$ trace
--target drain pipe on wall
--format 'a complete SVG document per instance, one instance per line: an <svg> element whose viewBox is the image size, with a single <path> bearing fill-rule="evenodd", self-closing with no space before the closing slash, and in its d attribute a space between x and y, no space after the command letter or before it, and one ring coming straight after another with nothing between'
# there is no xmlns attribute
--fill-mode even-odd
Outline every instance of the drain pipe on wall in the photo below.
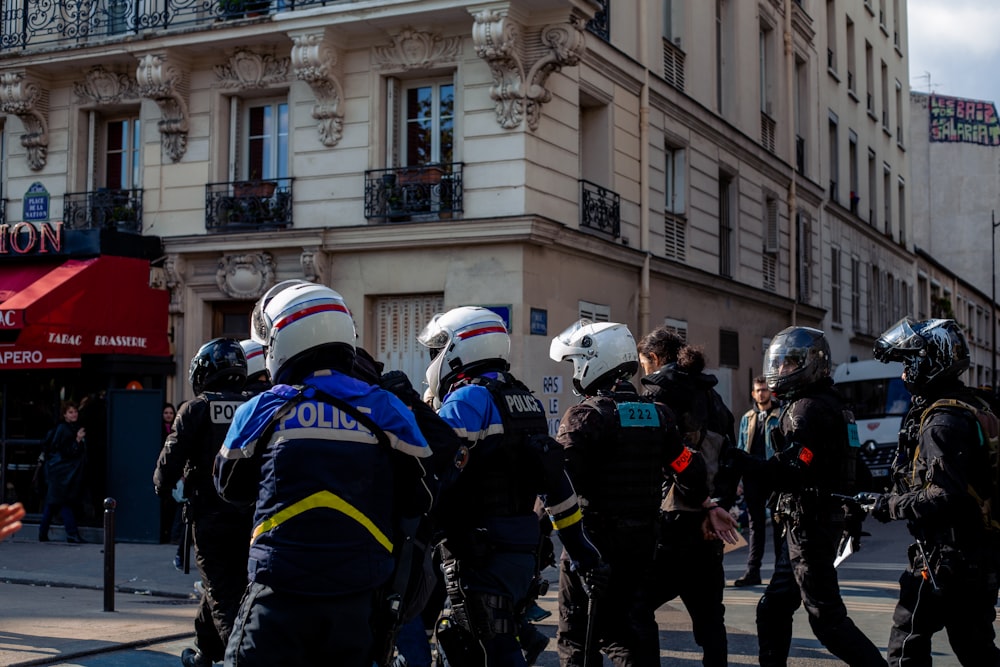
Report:
<svg viewBox="0 0 1000 667"><path fill-rule="evenodd" d="M796 222L797 195L796 188L796 150L794 76L794 55L792 25L792 0L784 0L784 42L786 85L788 104L788 132L791 173L788 188L788 213L790 237L790 288L792 304L790 325L797 326L798 278L798 226Z"/></svg>
<svg viewBox="0 0 1000 667"><path fill-rule="evenodd" d="M640 249L644 254L641 272L638 311L639 329L637 338L650 331L650 254L649 169L649 66L643 65L643 81L640 94L639 127L640 162L639 177L639 203ZM648 16L648 2L640 2L638 47L643 61L648 62L647 44Z"/></svg>

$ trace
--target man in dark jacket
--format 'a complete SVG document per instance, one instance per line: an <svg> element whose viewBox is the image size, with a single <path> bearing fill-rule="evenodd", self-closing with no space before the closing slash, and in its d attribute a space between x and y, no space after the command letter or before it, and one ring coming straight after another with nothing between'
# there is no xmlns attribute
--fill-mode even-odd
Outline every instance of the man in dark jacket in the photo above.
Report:
<svg viewBox="0 0 1000 667"><path fill-rule="evenodd" d="M653 582L647 587L648 604L653 609L680 596L691 617L694 638L703 650L703 664L707 667L724 667L729 664L723 600L726 579L723 558L723 541L717 537L706 537L702 528L703 511L700 505L686 502L672 486L663 500ZM672 356L672 349L656 331L642 339L639 345L639 358L646 374L642 379L644 393L665 404L675 413L688 446L700 453L706 463L705 480L710 496L720 508L713 513L729 517L729 509L735 502L737 480L730 469L720 469L720 461L726 450L733 446L734 418L714 389L718 381L716 377L704 372L705 360L700 349L683 344Z"/></svg>
<svg viewBox="0 0 1000 667"><path fill-rule="evenodd" d="M615 665L659 665L659 644L653 606L646 604L643 593L654 577L652 557L656 541L658 507L664 482L669 478L678 497L696 510L698 539L704 541L702 522L711 515L731 538L735 533L730 515L709 500L705 462L700 454L685 447L673 413L666 405L640 396L629 380L639 368L635 340L625 324L580 320L554 339L549 349L552 360L573 362L574 389L584 399L564 414L557 438L565 449L567 468L586 506L585 526L610 564L612 576L608 592L598 603L600 610L593 630L596 646L586 646L586 633L589 622L586 592L577 574L564 563L560 571L558 647L563 667L601 662L597 649L603 650Z"/></svg>
<svg viewBox="0 0 1000 667"><path fill-rule="evenodd" d="M963 667L1000 665L1000 652L995 643L995 633L1000 527L992 523L999 517L983 503L994 496L995 469L990 460L986 439L997 436L997 421L986 402L959 379L969 365L969 349L962 331L953 320L932 319L919 322L906 317L881 335L874 345L874 356L882 362L899 361L905 364L902 377L914 400L901 429L897 456L892 469L896 492L878 497L871 514L880 521L905 520L916 542L908 548L908 567L900 578L900 590L887 650L890 666L931 665L931 640L934 633L944 628L953 649Z"/></svg>
<svg viewBox="0 0 1000 667"><path fill-rule="evenodd" d="M765 355L764 368L768 386L784 403L780 419L781 444L776 444L777 454L759 468L779 495L776 509L777 521L783 526L785 541L771 580L757 606L756 620L759 645L759 664L763 667L786 666L792 636L793 614L803 604L815 636L833 654L852 667L883 667L886 663L879 650L852 622L841 597L834 562L844 523L842 504L830 494L842 492L848 463L848 428L840 395L833 388L830 373L830 349L822 331L806 327L789 327L775 335Z"/></svg>
<svg viewBox="0 0 1000 667"><path fill-rule="evenodd" d="M219 337L203 345L190 363L189 379L197 397L183 405L175 420L175 428L166 438L153 475L154 488L160 496L170 494L179 480L184 479L183 494L187 501L184 511L191 525L197 566L201 576L203 591L199 612L195 620L195 648L184 649L180 660L185 667L207 667L222 660L238 608L247 583L245 568L240 566L247 560L251 515L247 510L234 507L220 499L213 485L212 472L215 457L224 440L235 410L246 399L241 392L246 376L246 359L238 340Z"/></svg>

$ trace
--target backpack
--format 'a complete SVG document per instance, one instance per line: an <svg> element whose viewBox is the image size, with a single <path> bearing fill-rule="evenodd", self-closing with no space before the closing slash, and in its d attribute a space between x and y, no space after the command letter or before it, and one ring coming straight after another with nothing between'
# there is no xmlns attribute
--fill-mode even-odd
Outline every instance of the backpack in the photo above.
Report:
<svg viewBox="0 0 1000 667"><path fill-rule="evenodd" d="M985 447L990 469L990 490L984 499L970 483L966 489L980 507L985 528L990 531L1000 532L1000 420L992 409L989 401L980 395L974 397L977 405L956 399L939 399L923 411L920 418L919 433L923 432L925 421L934 409L942 407L957 408L968 412L975 421L979 435L981 447ZM913 454L916 458L918 450Z"/></svg>
<svg viewBox="0 0 1000 667"><path fill-rule="evenodd" d="M853 496L859 492L872 490L873 478L866 464L860 455L861 444L855 416L837 392L836 395L840 400L835 403L832 395L822 394L818 396L829 408L839 414L844 425L842 430L840 459L841 463L839 473L835 476L831 490L837 493L847 496Z"/></svg>

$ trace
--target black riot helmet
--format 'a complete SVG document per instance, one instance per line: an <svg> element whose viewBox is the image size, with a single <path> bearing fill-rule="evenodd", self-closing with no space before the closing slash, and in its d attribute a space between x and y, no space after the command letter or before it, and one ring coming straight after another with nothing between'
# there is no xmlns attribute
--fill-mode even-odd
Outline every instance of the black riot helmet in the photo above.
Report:
<svg viewBox="0 0 1000 667"><path fill-rule="evenodd" d="M192 358L189 369L189 380L195 393L200 394L207 390L240 390L245 382L247 371L247 360L239 341L231 338L216 338L204 344Z"/></svg>
<svg viewBox="0 0 1000 667"><path fill-rule="evenodd" d="M780 397L793 395L808 386L830 375L830 348L823 331L807 327L788 327L774 336L764 358L764 373L768 388Z"/></svg>
<svg viewBox="0 0 1000 667"><path fill-rule="evenodd" d="M908 389L914 394L921 394L934 385L948 379L955 379L970 366L970 358L968 344L958 324L952 319L933 319L916 321L909 317L905 317L880 335L874 346L873 353L876 359L885 363L896 361L902 362L904 366L903 380Z"/></svg>

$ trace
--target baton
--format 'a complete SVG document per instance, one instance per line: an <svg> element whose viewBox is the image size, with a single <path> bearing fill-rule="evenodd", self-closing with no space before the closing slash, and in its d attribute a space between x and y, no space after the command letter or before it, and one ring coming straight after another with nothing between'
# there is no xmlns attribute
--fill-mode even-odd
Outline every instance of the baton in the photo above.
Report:
<svg viewBox="0 0 1000 667"><path fill-rule="evenodd" d="M586 631L586 635L584 647L583 667L589 667L588 663L593 649L596 605L593 596L589 596L588 599L587 613L588 617Z"/></svg>

